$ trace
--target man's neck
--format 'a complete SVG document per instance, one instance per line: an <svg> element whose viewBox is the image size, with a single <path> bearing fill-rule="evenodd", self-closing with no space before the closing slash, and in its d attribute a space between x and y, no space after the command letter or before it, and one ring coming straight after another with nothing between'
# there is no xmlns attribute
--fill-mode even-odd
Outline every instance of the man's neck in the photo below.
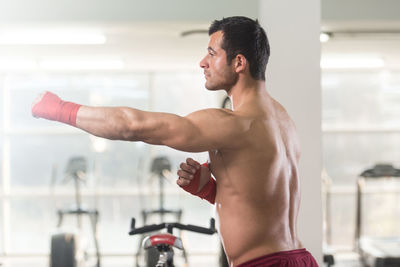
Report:
<svg viewBox="0 0 400 267"><path fill-rule="evenodd" d="M263 94L267 93L266 88L265 81L260 80L256 80L249 78L246 79L242 78L244 79L239 79L237 83L228 91L228 96L230 97L232 104L232 109L234 110L238 110L246 101L248 99L256 95Z"/></svg>

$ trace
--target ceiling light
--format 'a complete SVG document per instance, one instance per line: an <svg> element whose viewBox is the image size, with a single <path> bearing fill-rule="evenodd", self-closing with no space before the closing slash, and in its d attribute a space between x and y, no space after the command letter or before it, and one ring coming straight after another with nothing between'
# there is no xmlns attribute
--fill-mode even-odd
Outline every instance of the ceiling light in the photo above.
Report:
<svg viewBox="0 0 400 267"><path fill-rule="evenodd" d="M0 44L5 45L66 45L89 44L104 44L106 41L106 37L102 33L98 31L89 30L57 30L29 29L9 29L5 30L0 30Z"/></svg>
<svg viewBox="0 0 400 267"><path fill-rule="evenodd" d="M33 70L38 68L36 67L38 67L36 62L32 60L21 59L17 58L1 58L0 61L0 70L3 71L23 70Z"/></svg>
<svg viewBox="0 0 400 267"><path fill-rule="evenodd" d="M42 60L39 64L40 68L47 70L119 70L124 69L125 65L122 60Z"/></svg>
<svg viewBox="0 0 400 267"><path fill-rule="evenodd" d="M363 69L380 68L384 67L385 63L383 59L378 57L324 57L321 59L321 63L320 65L322 69Z"/></svg>
<svg viewBox="0 0 400 267"><path fill-rule="evenodd" d="M331 36L329 33L322 32L321 34L320 32L320 42L323 43L328 42Z"/></svg>

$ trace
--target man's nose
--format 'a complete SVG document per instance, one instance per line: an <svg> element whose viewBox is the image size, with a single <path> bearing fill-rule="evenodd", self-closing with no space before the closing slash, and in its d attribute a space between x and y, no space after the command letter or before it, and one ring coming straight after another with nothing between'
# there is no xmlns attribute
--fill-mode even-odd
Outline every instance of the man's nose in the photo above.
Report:
<svg viewBox="0 0 400 267"><path fill-rule="evenodd" d="M202 68L206 68L208 65L206 61L206 57L204 57L200 62L200 67Z"/></svg>

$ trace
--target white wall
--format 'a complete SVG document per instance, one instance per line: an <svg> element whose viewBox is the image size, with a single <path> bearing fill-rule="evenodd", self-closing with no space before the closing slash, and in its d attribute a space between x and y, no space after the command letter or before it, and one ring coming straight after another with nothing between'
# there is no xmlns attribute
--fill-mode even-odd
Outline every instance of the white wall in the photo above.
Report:
<svg viewBox="0 0 400 267"><path fill-rule="evenodd" d="M400 1L396 0L384 0L386 1L378 0L322 0L321 10L322 14L321 14L324 21L340 21L344 22L357 21L399 21L400 17Z"/></svg>
<svg viewBox="0 0 400 267"><path fill-rule="evenodd" d="M284 105L295 122L299 133L302 147L302 155L300 163L300 167L302 198L298 224L300 238L304 245L316 257L320 264L322 263L322 226L321 193L321 109L320 68L319 66L320 52L319 33L320 29L320 0L299 1L283 0L278 1L272 0L260 0L260 22L266 30L269 38L271 49L271 55L267 71L267 89L275 99Z"/></svg>

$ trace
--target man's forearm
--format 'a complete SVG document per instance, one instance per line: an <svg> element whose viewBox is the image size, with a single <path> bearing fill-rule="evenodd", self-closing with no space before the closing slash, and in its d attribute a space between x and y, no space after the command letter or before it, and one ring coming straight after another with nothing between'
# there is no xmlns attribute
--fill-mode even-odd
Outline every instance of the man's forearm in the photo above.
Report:
<svg viewBox="0 0 400 267"><path fill-rule="evenodd" d="M119 140L142 141L135 133L138 134L143 123L143 111L135 109L123 107L96 107L82 106L78 112L76 122L76 127L97 136L114 140Z"/></svg>
<svg viewBox="0 0 400 267"><path fill-rule="evenodd" d="M113 140L140 141L155 145L165 145L180 150L190 152L200 152L199 148L195 147L193 148L190 141L196 133L192 130L195 128L190 121L185 118L174 114L143 111L127 107L97 107L81 106L77 114L76 127L97 136Z"/></svg>

